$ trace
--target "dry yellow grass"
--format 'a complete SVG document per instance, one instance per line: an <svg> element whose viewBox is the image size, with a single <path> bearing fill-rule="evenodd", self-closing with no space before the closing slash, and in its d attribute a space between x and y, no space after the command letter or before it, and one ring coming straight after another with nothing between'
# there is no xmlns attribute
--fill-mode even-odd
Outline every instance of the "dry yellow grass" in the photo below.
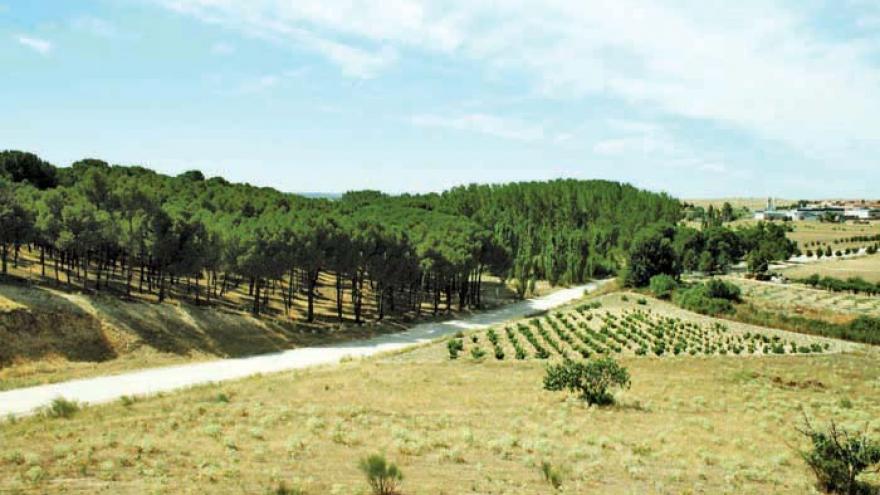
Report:
<svg viewBox="0 0 880 495"><path fill-rule="evenodd" d="M880 435L880 358L875 350L819 356L622 358L633 376L633 388L618 395L618 407L590 408L569 395L542 391L542 361L447 360L442 342L411 351L325 368L259 377L137 401L87 408L69 420L30 418L0 426L0 489L28 493L265 493L283 481L310 494L368 493L356 462L368 453L383 452L405 471L405 494L546 494L552 491L542 479L539 464L546 460L563 471L561 493L736 493L804 494L813 492L811 475L792 448L803 444L793 427L801 420L801 407L820 422L833 417L846 426L861 426L873 419L870 434Z"/></svg>
<svg viewBox="0 0 880 495"><path fill-rule="evenodd" d="M846 259L838 259L807 264L782 270L781 273L791 278L806 278L813 274L817 274L821 276L828 276L841 279L846 279L852 277L860 277L871 282L880 283L880 254L858 257Z"/></svg>
<svg viewBox="0 0 880 495"><path fill-rule="evenodd" d="M830 244L833 250L860 247L873 243L857 242L853 243L845 240L854 236L871 236L880 234L880 222L875 222L867 225L848 223L838 224L809 221L791 222L794 229L789 235L792 240L796 241L802 250L810 249L805 244L809 242L818 243L825 245Z"/></svg>

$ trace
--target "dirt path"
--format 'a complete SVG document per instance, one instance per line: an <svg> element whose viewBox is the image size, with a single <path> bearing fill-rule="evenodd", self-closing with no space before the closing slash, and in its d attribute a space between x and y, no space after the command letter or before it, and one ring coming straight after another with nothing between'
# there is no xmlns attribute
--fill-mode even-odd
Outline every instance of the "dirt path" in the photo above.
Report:
<svg viewBox="0 0 880 495"><path fill-rule="evenodd" d="M595 282L583 286L559 290L543 297L527 300L463 319L434 323L419 324L404 332L385 335L370 339L318 347L299 348L283 352L249 357L150 369L122 374L77 380L0 392L0 416L13 415L25 415L49 404L53 399L61 397L83 403L93 404L112 401L124 396L141 396L208 383L237 379L256 374L276 372L324 364L338 363L343 357L360 357L403 348L422 343L462 330L487 327L537 311L551 309L581 297L585 291L593 291L604 282Z"/></svg>

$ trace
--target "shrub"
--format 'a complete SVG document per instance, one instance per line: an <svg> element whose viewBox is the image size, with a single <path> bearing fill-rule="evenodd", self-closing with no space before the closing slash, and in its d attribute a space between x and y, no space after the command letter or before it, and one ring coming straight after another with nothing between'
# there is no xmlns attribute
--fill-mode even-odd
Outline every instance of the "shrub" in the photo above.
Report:
<svg viewBox="0 0 880 495"><path fill-rule="evenodd" d="M741 299L741 291L739 287L734 284L718 279L712 279L705 283L705 292L708 297L723 299L734 302L739 302Z"/></svg>
<svg viewBox="0 0 880 495"><path fill-rule="evenodd" d="M545 481L551 485L554 489L558 490L562 485L562 476L560 470L556 468L550 463L546 461L542 461L541 465L541 469L542 475Z"/></svg>
<svg viewBox="0 0 880 495"><path fill-rule="evenodd" d="M282 481L275 489L270 492L273 495L305 495L306 492L300 488L296 487L291 487Z"/></svg>
<svg viewBox="0 0 880 495"><path fill-rule="evenodd" d="M79 411L80 407L77 402L68 400L62 397L54 399L45 411L46 416L52 418L60 418L69 419Z"/></svg>
<svg viewBox="0 0 880 495"><path fill-rule="evenodd" d="M456 338L448 341L447 343L447 347L449 354L450 359L454 360L458 358L459 353L463 350L463 341Z"/></svg>
<svg viewBox="0 0 880 495"><path fill-rule="evenodd" d="M811 449L799 452L817 478L818 488L824 492L848 495L856 495L876 493L870 485L858 479L859 475L875 465L880 464L880 444L868 438L866 433L856 433L841 429L832 421L827 431L817 431L805 418L805 426L798 431L810 440Z"/></svg>
<svg viewBox="0 0 880 495"><path fill-rule="evenodd" d="M686 309L703 314L713 315L724 313L732 313L734 309L732 302L737 302L741 300L741 291L737 285L717 279L712 279L705 283L697 284L687 289L674 292L673 302Z"/></svg>
<svg viewBox="0 0 880 495"><path fill-rule="evenodd" d="M471 348L470 353L471 357L475 360L479 360L486 356L486 352L482 348L475 346Z"/></svg>
<svg viewBox="0 0 880 495"><path fill-rule="evenodd" d="M673 276L663 274L652 276L649 283L649 287L652 293L657 297L662 299L666 299L670 298L675 289L678 287L678 283Z"/></svg>
<svg viewBox="0 0 880 495"><path fill-rule="evenodd" d="M393 495L398 494L398 485L403 479L403 475L399 468L394 464L387 461L384 456L377 454L373 454L361 460L359 464L359 468L366 477L369 485L374 495Z"/></svg>
<svg viewBox="0 0 880 495"><path fill-rule="evenodd" d="M606 405L614 403L614 396L609 392L609 388L629 388L631 382L628 370L609 357L585 362L567 360L562 363L547 366L544 381L544 389L552 391L567 390L580 393L582 398L592 405Z"/></svg>

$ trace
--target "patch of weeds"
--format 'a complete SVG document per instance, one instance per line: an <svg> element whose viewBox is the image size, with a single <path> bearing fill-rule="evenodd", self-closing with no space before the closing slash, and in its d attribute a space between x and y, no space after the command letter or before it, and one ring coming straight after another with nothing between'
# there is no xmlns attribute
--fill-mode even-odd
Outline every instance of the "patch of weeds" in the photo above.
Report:
<svg viewBox="0 0 880 495"><path fill-rule="evenodd" d="M50 418L55 418L68 419L74 416L80 410L80 406L77 402L68 400L62 397L60 397L53 400L49 406L44 411L45 415Z"/></svg>
<svg viewBox="0 0 880 495"><path fill-rule="evenodd" d="M399 483L403 480L403 473L395 464L387 461L384 456L377 454L373 454L361 460L359 464L359 468L366 477L373 495L395 495L399 493L398 488Z"/></svg>
<svg viewBox="0 0 880 495"><path fill-rule="evenodd" d="M222 432L221 426L217 424L209 424L203 427L203 431L205 434L213 438L219 438Z"/></svg>
<svg viewBox="0 0 880 495"><path fill-rule="evenodd" d="M25 472L25 476L31 483L37 483L41 481L45 478L45 471L39 466L33 466Z"/></svg>
<svg viewBox="0 0 880 495"><path fill-rule="evenodd" d="M540 468L544 481L551 485L555 490L559 490L562 486L562 474L560 470L547 461L542 461Z"/></svg>
<svg viewBox="0 0 880 495"><path fill-rule="evenodd" d="M269 495L305 495L307 492L300 487L296 486L289 486L284 482L280 482L274 489L270 490Z"/></svg>

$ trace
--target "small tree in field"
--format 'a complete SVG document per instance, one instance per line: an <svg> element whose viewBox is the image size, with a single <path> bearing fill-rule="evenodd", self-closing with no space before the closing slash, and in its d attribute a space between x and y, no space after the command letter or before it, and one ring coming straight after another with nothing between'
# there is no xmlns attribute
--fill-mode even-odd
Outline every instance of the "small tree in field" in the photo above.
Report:
<svg viewBox="0 0 880 495"><path fill-rule="evenodd" d="M395 495L399 494L398 487L399 482L403 480L403 475L399 468L394 464L387 461L384 456L378 454L374 454L361 460L359 466L360 470L364 473L374 495Z"/></svg>
<svg viewBox="0 0 880 495"><path fill-rule="evenodd" d="M880 469L880 443L871 440L866 433L849 432L840 428L832 421L827 431L818 431L805 417L805 426L798 431L811 441L811 449L800 452L801 456L817 477L817 487L824 492L845 495L866 495L877 493L876 488L858 479L859 475L873 467L875 471Z"/></svg>
<svg viewBox="0 0 880 495"><path fill-rule="evenodd" d="M615 388L629 388L631 382L628 370L609 357L585 362L567 360L562 363L548 366L544 379L544 389L552 391L567 390L580 393L581 397L591 405L606 405L614 403L614 398L608 389Z"/></svg>

